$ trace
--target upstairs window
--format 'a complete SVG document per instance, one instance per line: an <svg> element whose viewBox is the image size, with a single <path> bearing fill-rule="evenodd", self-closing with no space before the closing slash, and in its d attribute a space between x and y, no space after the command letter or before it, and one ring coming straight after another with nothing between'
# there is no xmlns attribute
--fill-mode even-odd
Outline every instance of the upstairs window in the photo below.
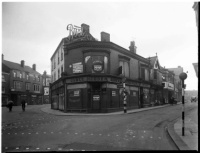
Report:
<svg viewBox="0 0 200 153"><path fill-rule="evenodd" d="M126 77L129 77L130 70L129 67L129 62L128 61L120 60L119 62L119 66L122 66L122 75Z"/></svg>
<svg viewBox="0 0 200 153"><path fill-rule="evenodd" d="M13 71L13 76L15 79L16 75L16 71Z"/></svg>
<svg viewBox="0 0 200 153"><path fill-rule="evenodd" d="M26 83L26 90L30 90L30 83Z"/></svg>

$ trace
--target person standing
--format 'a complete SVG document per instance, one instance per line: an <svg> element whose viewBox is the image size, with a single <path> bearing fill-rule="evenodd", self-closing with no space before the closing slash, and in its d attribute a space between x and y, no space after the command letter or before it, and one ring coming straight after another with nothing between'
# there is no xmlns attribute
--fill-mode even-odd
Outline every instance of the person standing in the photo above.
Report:
<svg viewBox="0 0 200 153"><path fill-rule="evenodd" d="M9 112L13 111L12 110L12 107L14 103L12 103L14 102L10 99L7 104L8 109L9 107Z"/></svg>
<svg viewBox="0 0 200 153"><path fill-rule="evenodd" d="M22 109L24 112L25 110L25 105L26 103L24 99L21 101Z"/></svg>

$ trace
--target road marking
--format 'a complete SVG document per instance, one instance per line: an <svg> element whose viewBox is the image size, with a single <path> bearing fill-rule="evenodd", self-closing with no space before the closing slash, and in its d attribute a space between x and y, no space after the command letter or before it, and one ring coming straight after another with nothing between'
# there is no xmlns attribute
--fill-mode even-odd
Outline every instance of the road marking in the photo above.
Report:
<svg viewBox="0 0 200 153"><path fill-rule="evenodd" d="M36 148L38 150L41 148Z"/></svg>
<svg viewBox="0 0 200 153"><path fill-rule="evenodd" d="M62 148L58 148L58 150L62 150Z"/></svg>
<svg viewBox="0 0 200 153"><path fill-rule="evenodd" d="M19 147L16 147L16 149L19 149Z"/></svg>
<svg viewBox="0 0 200 153"><path fill-rule="evenodd" d="M47 150L50 150L50 148L47 148Z"/></svg>
<svg viewBox="0 0 200 153"><path fill-rule="evenodd" d="M29 148L26 148L26 150L29 150Z"/></svg>
<svg viewBox="0 0 200 153"><path fill-rule="evenodd" d="M70 149L70 151L73 151L73 149Z"/></svg>
<svg viewBox="0 0 200 153"><path fill-rule="evenodd" d="M80 151L84 151L86 150L82 150Z"/></svg>

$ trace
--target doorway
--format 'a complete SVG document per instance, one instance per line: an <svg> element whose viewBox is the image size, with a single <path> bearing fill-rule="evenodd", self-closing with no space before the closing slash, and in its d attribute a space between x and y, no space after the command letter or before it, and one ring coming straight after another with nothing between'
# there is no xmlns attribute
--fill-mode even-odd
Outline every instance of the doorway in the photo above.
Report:
<svg viewBox="0 0 200 153"><path fill-rule="evenodd" d="M99 83L92 83L91 86L91 91L92 95L91 93L92 98L91 96L92 109L97 111L100 110L101 106L101 85L103 84Z"/></svg>

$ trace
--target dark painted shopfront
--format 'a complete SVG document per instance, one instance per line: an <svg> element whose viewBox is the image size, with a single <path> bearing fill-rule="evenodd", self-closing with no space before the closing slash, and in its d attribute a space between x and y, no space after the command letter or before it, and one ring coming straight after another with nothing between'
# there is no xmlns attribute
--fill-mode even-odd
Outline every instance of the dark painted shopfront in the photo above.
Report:
<svg viewBox="0 0 200 153"><path fill-rule="evenodd" d="M51 85L52 91L51 95L52 105L51 104L52 109L64 110L64 112L70 112L74 111L85 112L96 112L94 113L103 112L111 112L116 111L123 110L123 99L122 88L117 88L117 85L121 83L121 78L116 76L108 75L82 75L80 76L76 76L64 77L60 79ZM127 110L136 108L145 107L145 104L149 106L149 91L150 85L135 81L131 80L126 80L127 101ZM142 90L144 94L143 99L144 100L143 105L140 101L139 95L140 90Z"/></svg>

